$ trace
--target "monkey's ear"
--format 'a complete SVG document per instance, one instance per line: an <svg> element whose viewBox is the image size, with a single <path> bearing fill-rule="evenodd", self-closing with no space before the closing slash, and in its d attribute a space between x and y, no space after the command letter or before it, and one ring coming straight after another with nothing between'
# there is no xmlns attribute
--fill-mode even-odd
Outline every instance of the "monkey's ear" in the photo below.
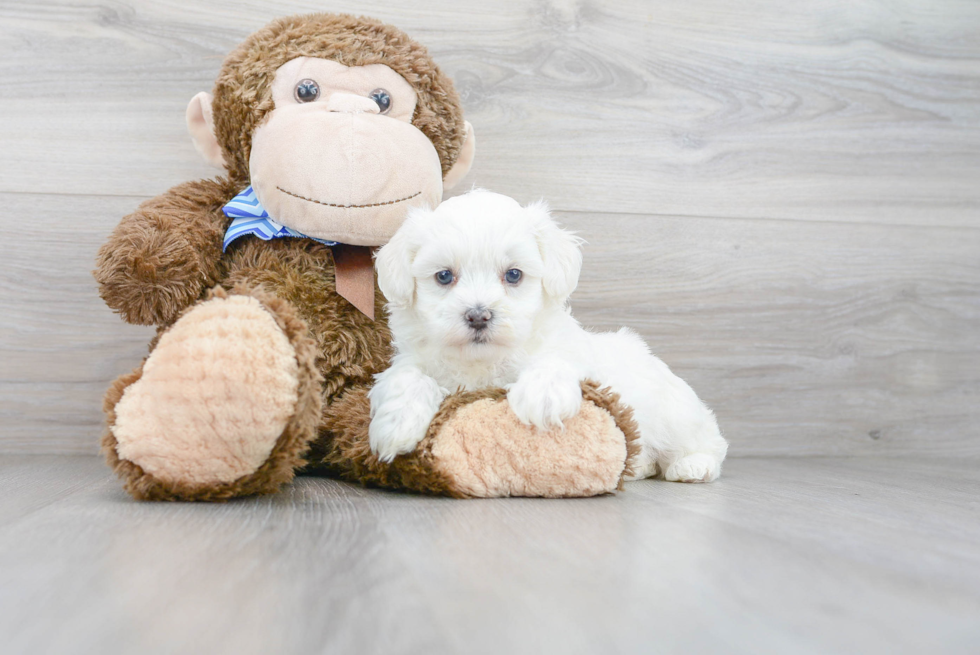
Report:
<svg viewBox="0 0 980 655"><path fill-rule="evenodd" d="M472 165L475 154L476 141L474 129L469 121L465 121L466 133L466 137L463 145L456 162L444 178L443 185L444 190L448 190L454 187L469 171Z"/></svg>
<svg viewBox="0 0 980 655"><path fill-rule="evenodd" d="M378 286L389 303L403 307L409 305L415 293L415 280L411 270L412 264L420 246L417 235L419 227L420 214L429 214L428 209L412 208L403 224L390 241L376 252L375 264L378 274Z"/></svg>
<svg viewBox="0 0 980 655"><path fill-rule="evenodd" d="M564 303L577 286L582 264L581 245L584 241L572 232L560 228L551 217L547 204L541 201L525 207L533 222L544 267L542 278L542 284L545 293L560 304Z"/></svg>
<svg viewBox="0 0 980 655"><path fill-rule="evenodd" d="M212 95L205 92L200 92L192 98L187 108L186 115L187 126L195 146L207 162L213 166L222 169L226 167L221 148L215 135L212 110Z"/></svg>

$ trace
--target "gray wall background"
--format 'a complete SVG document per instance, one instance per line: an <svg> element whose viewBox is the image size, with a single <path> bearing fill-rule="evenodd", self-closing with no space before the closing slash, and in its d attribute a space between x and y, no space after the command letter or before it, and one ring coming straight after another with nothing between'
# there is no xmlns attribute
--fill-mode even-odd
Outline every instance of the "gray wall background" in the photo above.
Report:
<svg viewBox="0 0 980 655"><path fill-rule="evenodd" d="M339 2L3 2L0 21L0 453L96 453L101 426L101 395L111 379L139 364L153 330L125 325L101 303L90 274L96 250L119 219L142 201L180 182L214 175L194 151L183 124L186 102L198 91L210 89L223 57L245 36L279 14L339 10L376 16L400 26L425 44L457 84L478 139L476 167L460 187L476 184L527 201L545 197L563 222L588 240L584 273L572 304L582 322L604 329L630 325L715 408L733 455L909 455L958 457L980 455L980 5L968 0L830 0L794 4L777 0L593 1L431 0L425 3Z"/></svg>

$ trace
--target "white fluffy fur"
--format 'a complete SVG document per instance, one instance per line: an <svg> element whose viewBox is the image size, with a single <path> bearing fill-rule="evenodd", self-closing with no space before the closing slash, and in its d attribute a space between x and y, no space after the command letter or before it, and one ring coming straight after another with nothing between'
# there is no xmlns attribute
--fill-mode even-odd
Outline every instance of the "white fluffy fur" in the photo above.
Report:
<svg viewBox="0 0 980 655"><path fill-rule="evenodd" d="M515 200L479 189L443 202L435 211L414 210L392 240L377 254L379 284L387 299L396 353L391 368L377 376L371 395L370 445L385 462L414 449L446 394L459 388L506 387L511 408L520 420L543 429L561 429L561 422L577 413L582 400L578 381L589 378L611 387L633 409L641 434L642 451L635 478L662 473L667 480L699 482L717 479L728 447L711 412L688 385L669 370L635 333L625 328L613 333L589 333L572 317L566 301L576 286L581 266L580 239L556 226L543 203L522 208ZM478 332L467 325L466 311L481 306L493 312L487 328ZM455 282L443 287L434 275L445 269L454 273ZM522 279L514 286L503 278L510 268L522 271Z"/></svg>

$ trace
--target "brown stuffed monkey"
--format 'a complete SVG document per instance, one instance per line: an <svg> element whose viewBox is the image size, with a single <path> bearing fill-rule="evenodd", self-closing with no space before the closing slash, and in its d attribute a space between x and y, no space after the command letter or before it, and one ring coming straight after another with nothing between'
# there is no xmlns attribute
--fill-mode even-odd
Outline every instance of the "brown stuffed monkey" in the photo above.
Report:
<svg viewBox="0 0 980 655"><path fill-rule="evenodd" d="M582 496L613 491L628 471L635 431L628 411L609 393L583 382L583 409L561 432L542 434L516 421L500 389L450 395L417 450L388 464L379 462L368 446L369 389L373 375L388 366L391 339L372 268L371 249L387 242L412 206L439 204L444 190L466 175L474 157L475 138L451 83L421 46L397 29L372 19L317 13L279 19L249 37L224 62L212 94L200 93L188 105L187 120L195 144L207 161L225 169L224 177L182 184L146 202L119 224L99 253L95 274L103 299L128 322L159 326L143 365L113 382L106 396L107 427L102 448L127 489L137 499L219 500L276 490L303 469L388 488L460 496Z"/></svg>

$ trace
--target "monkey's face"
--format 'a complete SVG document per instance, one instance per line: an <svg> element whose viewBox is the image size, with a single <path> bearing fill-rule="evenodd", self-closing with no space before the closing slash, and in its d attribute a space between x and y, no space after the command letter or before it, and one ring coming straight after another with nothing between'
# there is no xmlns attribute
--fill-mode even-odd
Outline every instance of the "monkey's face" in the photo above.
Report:
<svg viewBox="0 0 980 655"><path fill-rule="evenodd" d="M306 235L356 245L376 246L386 243L403 221L409 207L420 206L436 207L442 199L443 183L440 159L430 140L411 123L417 100L414 87L385 64L351 67L329 60L301 56L278 68L272 86L274 109L253 133L249 169L252 186L259 201L274 219Z"/></svg>
<svg viewBox="0 0 980 655"><path fill-rule="evenodd" d="M272 219L309 236L355 245L373 246L386 244L412 207L438 205L444 192L466 175L474 158L475 138L472 126L465 121L451 80L439 70L424 48L398 29L370 18L319 13L279 18L246 39L225 61L214 86L215 97L202 91L190 101L186 121L195 144L206 160L245 185L246 177Z"/></svg>

